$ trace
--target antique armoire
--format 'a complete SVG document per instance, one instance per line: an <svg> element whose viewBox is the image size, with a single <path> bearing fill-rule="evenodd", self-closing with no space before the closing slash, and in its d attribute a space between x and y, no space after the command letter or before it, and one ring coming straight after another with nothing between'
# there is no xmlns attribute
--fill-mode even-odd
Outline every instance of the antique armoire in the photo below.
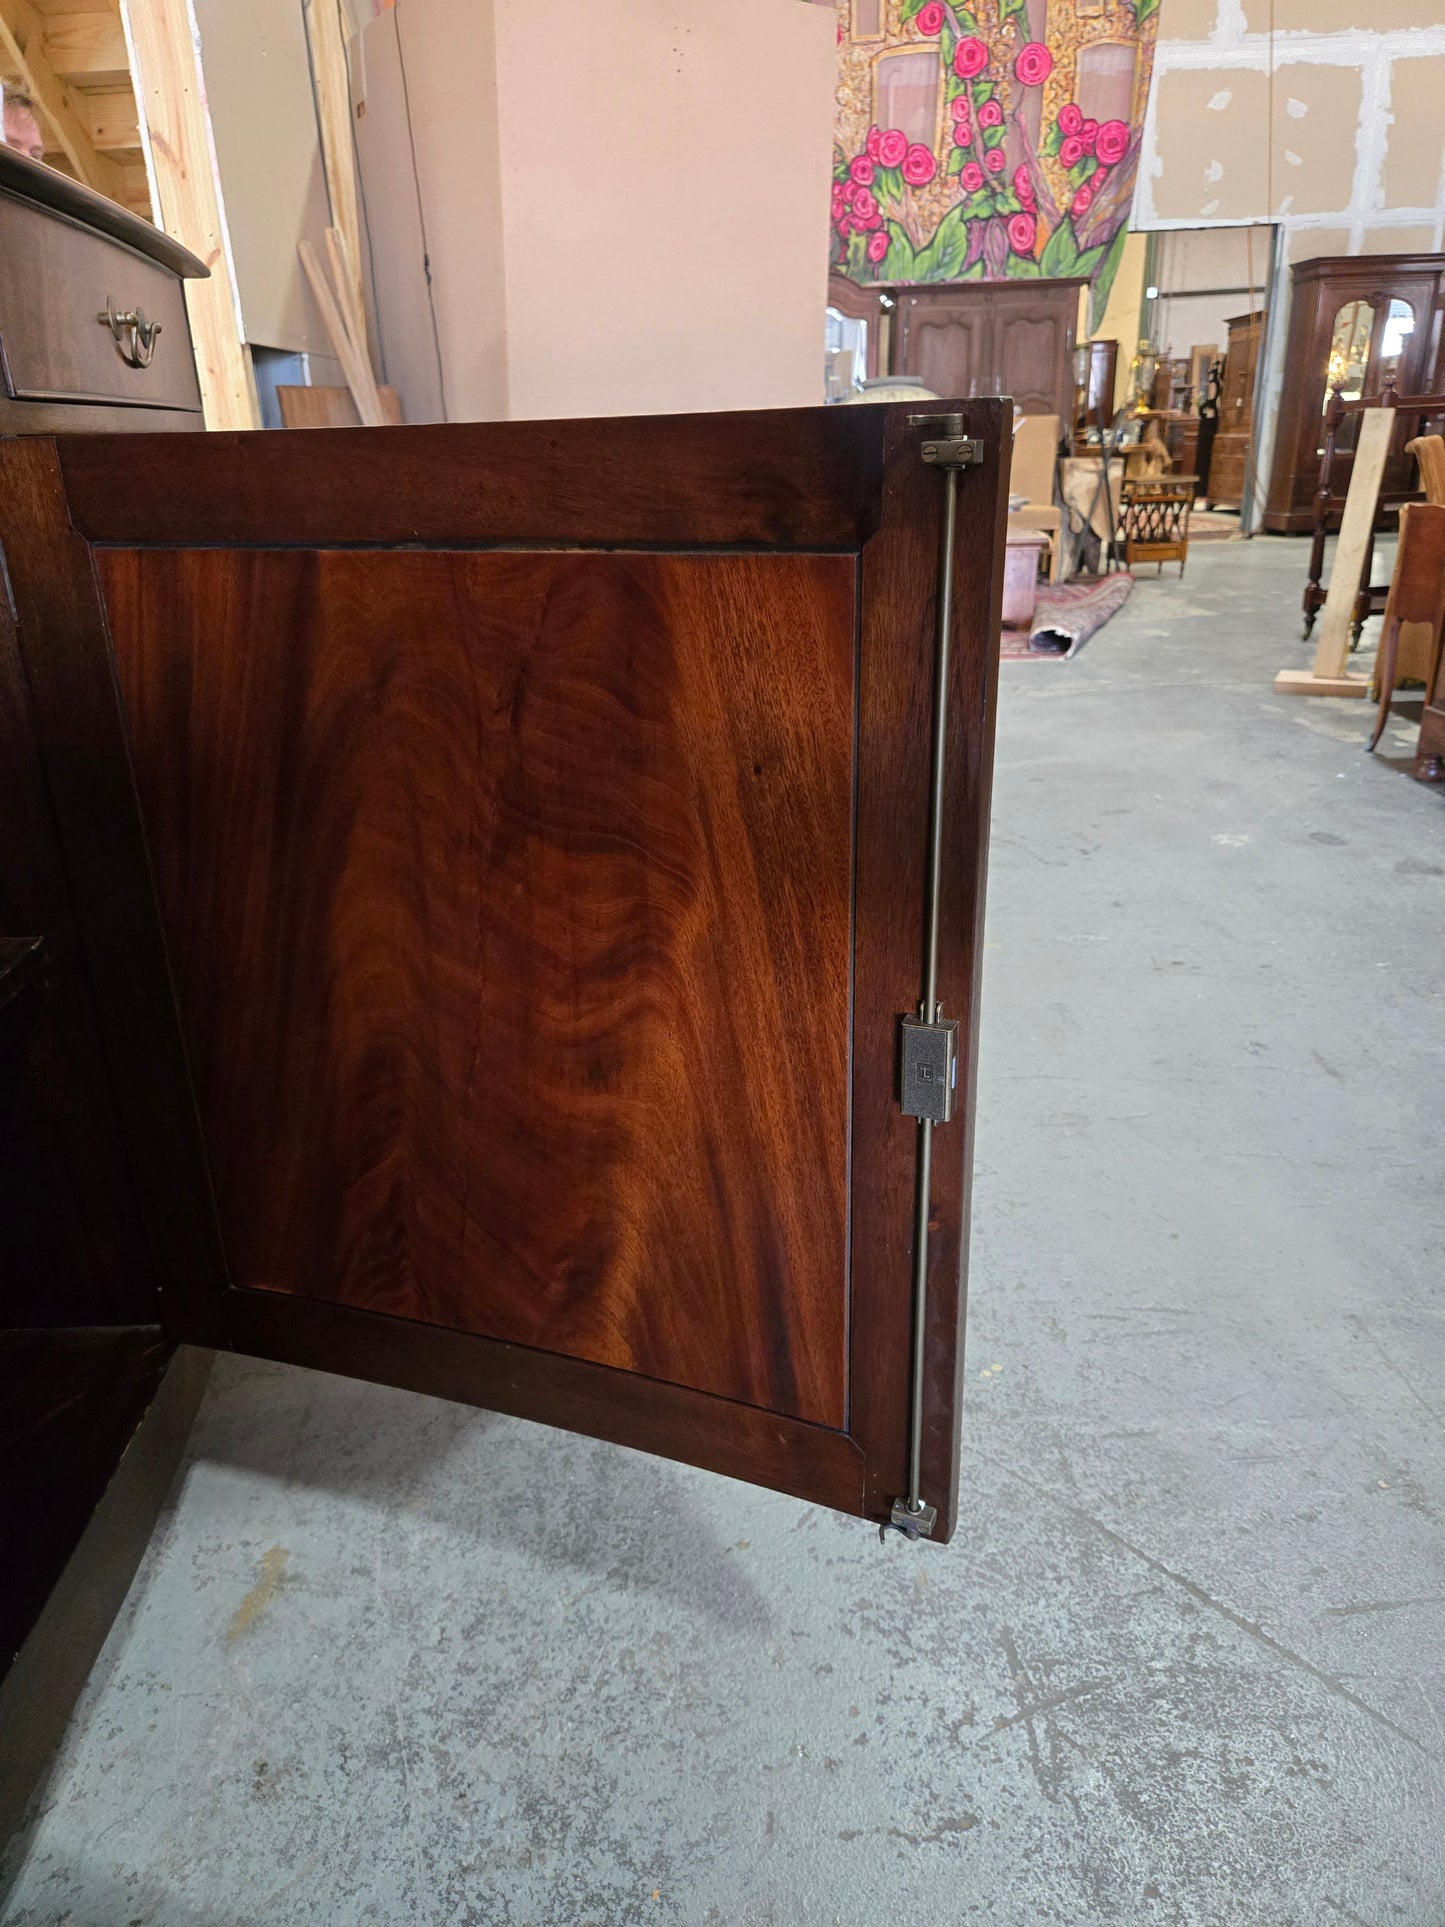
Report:
<svg viewBox="0 0 1445 1927"><path fill-rule="evenodd" d="M1442 306L1445 302L1445 254L1315 257L1294 264L1283 384L1264 528L1275 533L1302 533L1313 528L1324 441L1324 413L1330 392L1337 390L1346 399L1380 395L1389 384L1400 397L1437 392L1441 380ZM1403 418L1381 482L1385 494L1410 489L1414 465L1403 444L1417 430ZM1333 494L1344 497L1353 460L1354 419L1347 418L1337 439L1331 484Z"/></svg>
<svg viewBox="0 0 1445 1927"><path fill-rule="evenodd" d="M1010 421L996 398L913 412L906 406L283 433L0 438L0 729L18 811L0 858L15 996L6 1129L31 1145L37 1180L10 1200L7 1254L88 1208L92 1141L115 1146L108 1178L133 1245L81 1240L80 1282L68 1297L32 1262L11 1278L11 1323L58 1346L121 1330L153 1370L176 1342L234 1349L494 1407L682 1459L941 1542L956 1522L970 1128ZM22 1568L37 1507L5 1521ZM28 1440L16 1435L7 1478L24 1483ZM32 1584L9 1646L44 1605Z"/></svg>
<svg viewBox="0 0 1445 1927"><path fill-rule="evenodd" d="M829 282L829 301L841 312L868 323L868 374L911 375L939 395L1006 394L1026 414L1055 414L1066 430L1074 411L1074 353L1080 289L1088 283L1077 278L959 282L927 286L860 286L836 275ZM879 347L887 321L887 354Z"/></svg>

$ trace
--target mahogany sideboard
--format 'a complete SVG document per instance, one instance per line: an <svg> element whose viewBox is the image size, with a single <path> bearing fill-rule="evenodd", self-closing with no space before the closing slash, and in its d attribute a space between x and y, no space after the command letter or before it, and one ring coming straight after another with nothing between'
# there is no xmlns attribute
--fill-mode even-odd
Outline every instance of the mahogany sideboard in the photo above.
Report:
<svg viewBox="0 0 1445 1927"><path fill-rule="evenodd" d="M1011 419L997 399L915 413L886 405L687 417L129 438L102 435L0 440L0 663L30 708L36 795L29 837L58 850L66 888L24 919L89 985L93 1029L145 1252L131 1317L157 1303L164 1340L231 1348L490 1406L686 1460L943 1542L956 1520L971 1110Z"/></svg>
<svg viewBox="0 0 1445 1927"><path fill-rule="evenodd" d="M100 1026L103 990L81 940L77 909L44 769L31 687L12 643L8 603L0 617L0 1355L0 1725L0 1827L12 1821L58 1734L140 1558L204 1382L205 1355L181 1354L162 1327L159 1271L142 1216ZM55 171L0 145L0 437L106 431L112 489L128 487L128 453L138 432L200 442L201 407L181 282L208 270L158 229Z"/></svg>

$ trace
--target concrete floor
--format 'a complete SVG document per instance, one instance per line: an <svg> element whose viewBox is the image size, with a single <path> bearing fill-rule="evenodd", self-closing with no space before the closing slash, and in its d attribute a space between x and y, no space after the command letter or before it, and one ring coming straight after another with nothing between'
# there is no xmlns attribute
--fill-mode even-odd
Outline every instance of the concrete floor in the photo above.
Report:
<svg viewBox="0 0 1445 1927"><path fill-rule="evenodd" d="M1030 1927L1438 1927L1445 1918L1445 1649L1442 947L1445 799L1362 752L1365 705L1274 697L1273 669L1298 661L1299 542L1197 548L1186 580L1149 581L1078 661L1005 665L990 889L962 1529L948 1551L881 1545L870 1529L714 1477L512 1421L298 1371L222 1360L171 1510L89 1686L31 1832L12 1849L0 1919L88 1927L386 1923L559 1927L735 1923Z"/></svg>

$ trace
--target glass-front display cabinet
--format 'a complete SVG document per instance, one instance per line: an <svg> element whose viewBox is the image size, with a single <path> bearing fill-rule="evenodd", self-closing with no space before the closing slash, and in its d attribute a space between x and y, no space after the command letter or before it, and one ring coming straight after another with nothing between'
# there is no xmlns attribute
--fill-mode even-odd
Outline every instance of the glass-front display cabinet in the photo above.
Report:
<svg viewBox="0 0 1445 1927"><path fill-rule="evenodd" d="M1445 254L1414 254L1315 258L1295 264L1274 457L1264 527L1274 532L1303 532L1311 529L1325 436L1325 417L1332 393L1353 401L1381 395L1390 384L1400 396L1440 392L1440 303L1445 285ZM1346 416L1337 433L1331 492L1344 495L1360 417ZM1408 488L1411 459L1403 450L1403 422L1400 448L1392 453L1383 484L1386 491Z"/></svg>

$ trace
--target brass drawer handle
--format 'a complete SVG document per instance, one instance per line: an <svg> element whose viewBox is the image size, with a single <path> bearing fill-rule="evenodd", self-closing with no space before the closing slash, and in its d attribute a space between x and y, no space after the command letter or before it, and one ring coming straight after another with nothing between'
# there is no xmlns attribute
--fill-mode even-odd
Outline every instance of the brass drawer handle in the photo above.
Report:
<svg viewBox="0 0 1445 1927"><path fill-rule="evenodd" d="M109 327L122 358L134 368L146 368L151 364L158 335L162 330L160 323L148 321L142 309L118 311L112 298L108 296L105 310L98 315L98 321Z"/></svg>

